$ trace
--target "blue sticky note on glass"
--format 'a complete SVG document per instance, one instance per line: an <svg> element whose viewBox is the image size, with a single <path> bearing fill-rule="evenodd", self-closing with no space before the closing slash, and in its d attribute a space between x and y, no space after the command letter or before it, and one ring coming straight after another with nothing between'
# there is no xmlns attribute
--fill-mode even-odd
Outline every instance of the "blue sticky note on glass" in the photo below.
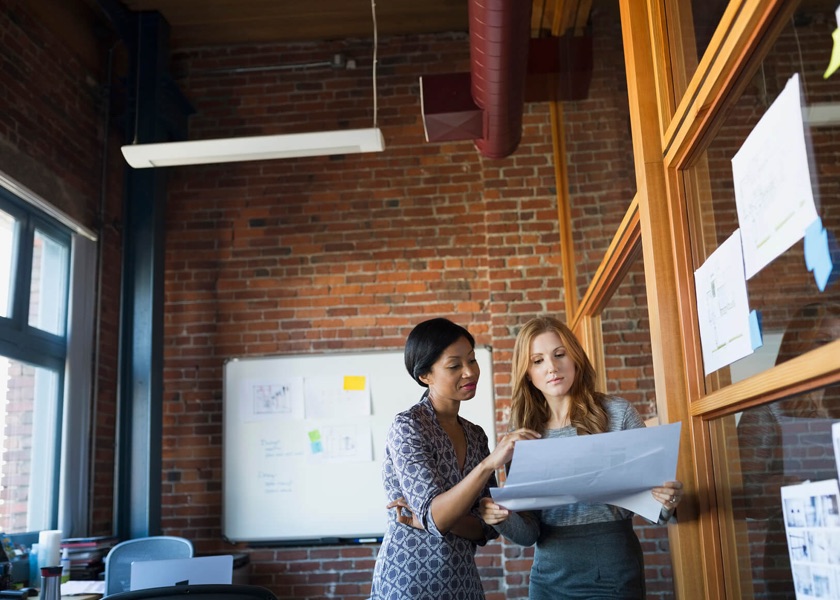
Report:
<svg viewBox="0 0 840 600"><path fill-rule="evenodd" d="M815 281L820 291L824 291L830 281L836 277L838 270L836 244L832 236L823 228L821 219L817 218L805 231L804 250L806 266L809 271L813 271ZM832 253L832 246L836 247Z"/></svg>
<svg viewBox="0 0 840 600"><path fill-rule="evenodd" d="M751 343L752 350L756 350L763 345L763 339L761 331L761 314L756 310L752 310L749 315L749 323Z"/></svg>

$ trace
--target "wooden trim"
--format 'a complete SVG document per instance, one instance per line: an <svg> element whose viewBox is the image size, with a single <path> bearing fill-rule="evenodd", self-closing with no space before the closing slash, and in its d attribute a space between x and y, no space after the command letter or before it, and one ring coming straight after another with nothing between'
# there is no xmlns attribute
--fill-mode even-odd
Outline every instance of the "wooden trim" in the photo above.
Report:
<svg viewBox="0 0 840 600"><path fill-rule="evenodd" d="M739 456L737 448L737 432L735 418L729 417L709 424L710 438L714 456L728 458L724 460L718 460L708 472L714 473L716 496L716 512L720 526L721 550L722 563L728 598L735 600L752 600L754 596L751 558L749 553L738 552L739 548L750 548L749 535L745 520L737 515L732 500L732 491L743 488L740 461L728 459L733 456Z"/></svg>
<svg viewBox="0 0 840 600"><path fill-rule="evenodd" d="M583 316L588 315L600 314L606 306L635 260L641 252L641 233L639 217L639 208L638 195L632 201L597 270L576 312L568 312L570 325L573 329Z"/></svg>
<svg viewBox="0 0 840 600"><path fill-rule="evenodd" d="M653 18L664 18L665 41L668 45L659 52L670 65L670 71L666 71L666 75L672 96L662 99L671 101L671 110L666 123L662 130L666 132L676 109L677 101L687 89L690 78L698 70L698 62L694 24L692 0L665 0L661 3L651 3L655 7L661 6L665 15L651 13ZM668 147L663 139L663 148Z"/></svg>
<svg viewBox="0 0 840 600"><path fill-rule="evenodd" d="M837 359L840 354L840 340L836 340L819 348L714 392L691 404L691 415L711 419L770 401L831 384L840 382L840 364Z"/></svg>
<svg viewBox="0 0 840 600"><path fill-rule="evenodd" d="M589 14L591 11L593 0L579 0L577 12L574 24L575 30L575 35L582 35L589 21Z"/></svg>
<svg viewBox="0 0 840 600"><path fill-rule="evenodd" d="M573 330L584 348L596 372L596 377L595 386L597 391L605 392L607 388L606 385L606 364L602 330L602 323L600 314L592 314L584 316L578 323L577 327Z"/></svg>
<svg viewBox="0 0 840 600"><path fill-rule="evenodd" d="M566 153L564 120L562 104L558 102L550 102L550 109L552 141L554 152L554 162L555 182L558 211L558 221L560 237L560 246L566 313L567 317L576 314L578 306L577 279L571 212L568 184L567 157Z"/></svg>
<svg viewBox="0 0 840 600"><path fill-rule="evenodd" d="M659 100L658 106L659 112L660 130L665 131L675 110L676 103L674 85L672 75L673 71L671 46L669 42L672 33L667 27L665 16L666 6L661 2L648 3L650 35L652 42L653 52L657 54L654 60L654 79L656 87L656 95Z"/></svg>
<svg viewBox="0 0 840 600"><path fill-rule="evenodd" d="M670 124L663 137L663 147L666 151L666 165L668 161L668 149L678 148L678 132L690 126L685 123L691 121L701 113L705 104L699 102L700 88L706 83L713 65L718 62L724 45L727 41L731 30L736 19L744 7L746 0L730 0L709 44L694 73L687 85Z"/></svg>
<svg viewBox="0 0 840 600"><path fill-rule="evenodd" d="M744 0L730 3L710 45L689 85L688 90L679 105L669 128L664 137L665 162L668 167L684 168L701 153L722 124L723 119L718 117L724 113L727 106L738 99L753 73L799 3L780 0Z"/></svg>
<svg viewBox="0 0 840 600"><path fill-rule="evenodd" d="M722 597L723 590L714 529L714 514L706 509L709 489L700 488L708 474L705 452L699 465L695 457L697 449L707 447L703 422L689 417L683 356L684 345L676 293L677 285L671 210L667 194L660 123L661 105L668 102L656 96L655 72L654 57L660 57L669 50L654 47L656 41L651 32L662 25L650 25L647 1L619 0L621 17L638 196L642 246L650 321L657 409L661 421L667 423L681 421L686 429L680 441L677 475L683 482L686 492L677 522L669 525L675 589L677 598L699 598Z"/></svg>

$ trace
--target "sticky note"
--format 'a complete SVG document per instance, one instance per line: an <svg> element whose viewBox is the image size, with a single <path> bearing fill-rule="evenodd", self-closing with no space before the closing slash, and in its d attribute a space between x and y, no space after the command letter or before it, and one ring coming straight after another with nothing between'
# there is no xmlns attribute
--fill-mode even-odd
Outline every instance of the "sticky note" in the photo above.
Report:
<svg viewBox="0 0 840 600"><path fill-rule="evenodd" d="M823 76L825 80L830 77L840 66L840 26L832 32L833 45L829 64Z"/></svg>
<svg viewBox="0 0 840 600"><path fill-rule="evenodd" d="M752 349L755 350L763 345L763 339L761 329L761 314L756 310L752 310L749 315L749 323L751 343Z"/></svg>
<svg viewBox="0 0 840 600"><path fill-rule="evenodd" d="M344 377L344 391L363 391L366 386L366 376L348 376L350 375Z"/></svg>
<svg viewBox="0 0 840 600"><path fill-rule="evenodd" d="M320 430L316 429L308 432L308 436L310 441L310 449L312 454L318 454L323 452L323 447Z"/></svg>
<svg viewBox="0 0 840 600"><path fill-rule="evenodd" d="M816 284L821 292L825 290L829 282L835 278L838 273L837 259L840 259L834 238L824 229L820 217L806 228L804 243L805 264L808 270L813 271ZM831 250L834 245L834 251Z"/></svg>

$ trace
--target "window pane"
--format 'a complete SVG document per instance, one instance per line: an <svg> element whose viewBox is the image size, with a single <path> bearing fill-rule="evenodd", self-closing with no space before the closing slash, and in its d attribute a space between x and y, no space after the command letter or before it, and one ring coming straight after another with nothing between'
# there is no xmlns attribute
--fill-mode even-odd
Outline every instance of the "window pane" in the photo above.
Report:
<svg viewBox="0 0 840 600"><path fill-rule="evenodd" d="M34 237L33 260L30 297L29 325L57 335L64 335L65 331L68 277L68 246L36 229Z"/></svg>
<svg viewBox="0 0 840 600"><path fill-rule="evenodd" d="M807 194L807 182L801 185L800 199L811 195L824 229L829 236L837 236L840 228L840 121L836 118L837 78L823 79L832 42L826 24L835 23L833 11L814 3L802 2L796 18L783 24L761 63L757 67L750 82L730 107L706 150L686 173L686 191L691 196L689 208L692 226L693 267L698 269L717 248L738 229L772 231L767 222L780 228L788 217L780 210L755 211L746 200L761 194L745 194L741 201L741 212L752 216L739 218L733 169L733 158L795 73L800 77L803 111L812 117L805 119L804 155L791 152L784 158L787 163L807 162L812 194ZM710 393L731 383L763 372L775 365L782 337L792 321L800 318L799 313L816 301L840 310L840 286L831 282L821 292L809 267L805 241L801 238L746 281L749 307L760 315L763 344L744 359L714 372L706 381L706 392ZM763 183L754 189L774 191L773 181L761 172L763 161L772 166L781 152L753 157L756 180ZM826 109L830 118L816 118L823 112L811 109Z"/></svg>
<svg viewBox="0 0 840 600"><path fill-rule="evenodd" d="M18 229L16 219L0 209L0 317L10 317L11 299L13 291L13 281L12 276L15 257L16 238Z"/></svg>
<svg viewBox="0 0 840 600"><path fill-rule="evenodd" d="M786 534L780 487L798 484L807 480L818 481L837 478L837 472L831 426L840 416L840 386L834 385L787 398L715 420L711 425L716 439L714 458L721 503L734 517L733 527L723 531L735 535L731 543L737 555L741 597L777 599L798 597L795 586L817 585L816 572L836 572L838 552L836 523L814 524L801 530L813 542L807 553L795 555L792 564ZM819 540L833 542L831 555L821 551ZM836 593L808 595L808 597L837 597ZM832 582L831 590L836 590L837 583Z"/></svg>
<svg viewBox="0 0 840 600"><path fill-rule="evenodd" d="M59 437L58 422L59 378L57 372L0 357L0 381L2 385L0 397L0 497L0 529L6 533L17 533L52 528L53 502L58 467L56 463Z"/></svg>

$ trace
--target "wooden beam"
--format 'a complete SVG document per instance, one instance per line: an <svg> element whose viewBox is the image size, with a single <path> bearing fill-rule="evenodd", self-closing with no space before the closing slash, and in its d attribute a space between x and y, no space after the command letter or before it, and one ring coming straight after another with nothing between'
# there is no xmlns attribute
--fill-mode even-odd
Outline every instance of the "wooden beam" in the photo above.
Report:
<svg viewBox="0 0 840 600"><path fill-rule="evenodd" d="M562 103L558 102L550 102L550 109L554 163L556 195L557 199L561 257L566 313L567 320L576 315L578 304L577 279L573 236L572 235L571 203L569 193L564 121Z"/></svg>
<svg viewBox="0 0 840 600"><path fill-rule="evenodd" d="M600 314L606 307L609 301L640 253L641 249L641 234L639 218L639 203L637 195L631 203L588 287L587 291L582 300L577 314L571 319L573 324L583 315Z"/></svg>
<svg viewBox="0 0 840 600"><path fill-rule="evenodd" d="M647 3L636 0L619 0L628 88L628 95L639 205L640 220L653 354L654 373L658 415L662 423L683 422L684 430L681 439L677 476L685 484L686 496L679 508L677 522L668 525L676 593L680 599L721 597L717 582L717 569L712 569L710 580L703 561L703 541L700 518L710 519L711 515L700 515L698 500L698 480L695 468L693 439L700 424L692 421L689 414L683 361L682 326L675 297L676 284L672 232L662 157L659 101L654 78L653 47Z"/></svg>

